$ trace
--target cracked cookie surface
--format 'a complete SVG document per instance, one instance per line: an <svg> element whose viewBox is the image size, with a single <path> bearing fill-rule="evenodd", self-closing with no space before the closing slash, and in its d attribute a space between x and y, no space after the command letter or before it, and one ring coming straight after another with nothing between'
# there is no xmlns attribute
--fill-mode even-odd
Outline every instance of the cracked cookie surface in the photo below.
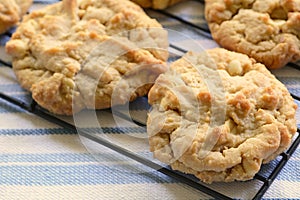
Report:
<svg viewBox="0 0 300 200"><path fill-rule="evenodd" d="M37 103L51 112L58 114L70 115L85 108L101 109L110 107L114 104L123 104L136 98L147 94L150 87L158 75L166 70L165 63L168 57L167 46L168 48L167 33L157 21L148 17L140 7L129 1L125 0L120 1L102 0L95 1L91 0L66 0L49 6L43 9L35 11L26 16L21 24L13 35L11 40L6 44L6 50L13 58L13 68L18 80L23 87L31 92L33 98ZM116 99L111 99L113 94Z"/></svg>
<svg viewBox="0 0 300 200"><path fill-rule="evenodd" d="M224 48L246 54L267 66L270 69L276 69L284 66L289 62L295 62L300 60L300 0L205 0L205 16L214 39L218 43Z"/></svg>
<svg viewBox="0 0 300 200"><path fill-rule="evenodd" d="M4 33L6 31L10 28L15 25L20 21L22 17L27 11L31 5L32 4L32 0L0 0L0 34Z"/></svg>
<svg viewBox="0 0 300 200"><path fill-rule="evenodd" d="M270 161L282 152L290 145L292 138L296 131L296 120L295 115L297 107L285 86L274 77L264 65L245 55L220 48L216 48L206 52L198 53L189 52L180 59L171 64L169 71L159 76L149 93L149 103L153 106L147 122L150 148L155 158L170 165L173 169L192 174L207 183L222 181L229 182L237 180L242 181L252 179L259 170L262 164Z"/></svg>

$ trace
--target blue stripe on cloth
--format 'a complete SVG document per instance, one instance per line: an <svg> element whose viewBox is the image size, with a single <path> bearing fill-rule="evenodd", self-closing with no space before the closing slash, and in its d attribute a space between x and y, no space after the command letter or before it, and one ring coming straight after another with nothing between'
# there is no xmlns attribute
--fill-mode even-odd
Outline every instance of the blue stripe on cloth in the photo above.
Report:
<svg viewBox="0 0 300 200"><path fill-rule="evenodd" d="M297 77L282 77L278 76L277 79L284 83L286 85L294 85L298 87L299 88L300 88L299 83L300 85L300 78L296 76Z"/></svg>
<svg viewBox="0 0 300 200"><path fill-rule="evenodd" d="M77 134L77 132L71 131L67 129L61 128L47 128L43 129L0 129L0 135L20 136L33 135L43 135L64 134Z"/></svg>
<svg viewBox="0 0 300 200"><path fill-rule="evenodd" d="M129 105L130 111L145 111L147 112L150 108L150 104L149 106L147 97L141 97L132 102L130 102L130 107ZM24 110L0 98L0 113L5 113L14 112L12 113L19 112L25 112ZM31 96L31 93L27 92L28 93L20 94L7 94L7 95L16 99L16 100L24 102L30 104L33 100ZM120 108L124 107L125 106L120 106ZM126 109L128 108L126 107L125 107Z"/></svg>
<svg viewBox="0 0 300 200"><path fill-rule="evenodd" d="M53 162L67 163L84 162L91 162L96 160L88 153L76 153L78 154L72 153L56 153L52 154L48 153L49 154L0 154L0 163L23 163L21 162L33 163L38 162L36 163ZM106 155L104 152L103 158L108 157L114 158L110 155ZM101 161L98 158L97 161Z"/></svg>
<svg viewBox="0 0 300 200"><path fill-rule="evenodd" d="M20 163L24 162L29 163L36 163L34 162L41 163L49 162L64 163L88 162L118 162L127 160L127 158L118 154L117 153L117 157L115 153L106 152L102 152L100 153L92 153L94 154L88 153L55 153L33 154L0 154L0 163ZM150 152L136 152L134 153L139 153L139 155L145 158L149 156L151 160L152 158L152 153Z"/></svg>
<svg viewBox="0 0 300 200"><path fill-rule="evenodd" d="M278 79L282 79L281 80L287 79L287 80L291 78L292 80L293 78L296 82L300 83L299 77L300 73L300 70L298 74L298 71L293 73L289 72L287 72L288 74L283 73L285 72L279 73L281 72L276 73L273 71L270 72L274 75L276 75L274 76ZM287 66L286 66L287 68L289 67Z"/></svg>
<svg viewBox="0 0 300 200"><path fill-rule="evenodd" d="M82 129L90 133L98 133L102 132L106 134L118 134L135 133L145 133L146 129L147 128L141 127L104 127L98 128L99 127L95 128L86 128Z"/></svg>
<svg viewBox="0 0 300 200"><path fill-rule="evenodd" d="M6 41L7 43L10 39L10 37L6 35L2 34L0 36L0 46L5 46L6 45Z"/></svg>
<svg viewBox="0 0 300 200"><path fill-rule="evenodd" d="M286 85L289 91L295 95L299 96L300 98L300 88L290 88L289 85Z"/></svg>
<svg viewBox="0 0 300 200"><path fill-rule="evenodd" d="M263 200L284 200L282 199L291 200L299 200L300 198L300 197L298 198L263 198Z"/></svg>
<svg viewBox="0 0 300 200"><path fill-rule="evenodd" d="M0 185L85 185L108 184L119 184L142 183L161 183L172 182L171 178L166 178L154 170L150 173L145 172L147 167L139 164L137 165L127 165L123 163L122 165L114 165L102 166L97 164L81 165L41 165L35 166L31 165L23 166L16 165L0 166L0 175L1 173ZM277 180L280 181L284 181L295 182L299 181L299 177L293 176L289 176L290 173L295 174L291 171L300 170L296 163L292 168L289 166L289 172L285 171L283 176L278 175Z"/></svg>
<svg viewBox="0 0 300 200"><path fill-rule="evenodd" d="M14 84L8 84L0 85L0 91L3 92L11 92L9 93L16 92L27 92L25 89L21 88L22 87L18 84L16 83Z"/></svg>
<svg viewBox="0 0 300 200"><path fill-rule="evenodd" d="M46 128L44 129L0 129L0 135L19 135L17 136L24 135L22 136L31 135L43 135L64 134L77 134L77 132L62 128ZM87 128L81 129L90 133L97 133L112 134L116 134L137 133L145 133L146 129L143 127L104 127L100 128Z"/></svg>
<svg viewBox="0 0 300 200"><path fill-rule="evenodd" d="M287 166L283 167L280 173L277 177L276 179L279 180L287 181L292 182L299 182L300 180L300 176L295 176L295 172L300 172L300 161L298 160L289 160L286 165Z"/></svg>
<svg viewBox="0 0 300 200"><path fill-rule="evenodd" d="M0 113L22 113L26 112L25 110L7 101L0 98ZM31 95L27 93L28 94L14 95L7 95L14 98L18 101L23 102L29 105L32 100Z"/></svg>
<svg viewBox="0 0 300 200"><path fill-rule="evenodd" d="M25 110L5 100L0 98L0 113L21 113L26 112ZM10 97L12 97L19 101L26 103L28 102L28 105L31 101L32 102L31 94L27 92L26 93L20 94L9 94L3 93Z"/></svg>
<svg viewBox="0 0 300 200"><path fill-rule="evenodd" d="M117 154L118 155L117 157L115 153L106 152L103 152L99 153L92 153L94 154L88 153L56 153L34 154L0 154L0 163L24 163L22 162L31 163L36 163L34 162L41 163L66 163L89 162L122 162L126 160L128 160L129 159L121 155ZM139 153L139 155L145 158L150 157L148 158L152 159L152 153L150 152L136 152L134 153Z"/></svg>
<svg viewBox="0 0 300 200"><path fill-rule="evenodd" d="M129 165L101 166L97 164L91 164L89 165L75 165L70 166L66 165L56 165L18 166L14 165L6 166L0 166L0 185L23 185L27 186L42 185L46 186L63 185L88 185L111 184L133 184L140 183L138 184L153 183L173 183L174 180L159 173L159 172L152 170L151 173L145 171L145 166L139 165Z"/></svg>
<svg viewBox="0 0 300 200"><path fill-rule="evenodd" d="M287 86L289 92L296 96L300 98L300 89L298 88L290 88Z"/></svg>
<svg viewBox="0 0 300 200"><path fill-rule="evenodd" d="M4 102L0 100L0 113L17 113L26 112L26 111L18 107L7 102Z"/></svg>
<svg viewBox="0 0 300 200"><path fill-rule="evenodd" d="M299 156L299 150L294 153L294 154L291 158L287 163L285 167L283 168L281 172L277 177L276 179L278 180L294 182L295 181L296 182L300 181L300 175L299 177L295 176L295 171L300 171L300 160L293 160L292 158L296 158L298 153ZM259 173L261 175L265 177L269 177L274 170L278 165L282 158L281 155L274 160L267 164L262 165L261 169ZM288 167L288 171L287 169Z"/></svg>
<svg viewBox="0 0 300 200"><path fill-rule="evenodd" d="M20 99L24 101L25 102L31 102L32 100L31 93L27 92L20 94L13 94L9 96Z"/></svg>
<svg viewBox="0 0 300 200"><path fill-rule="evenodd" d="M290 92L298 96L300 96L300 78L298 77L277 77L278 79L279 80L287 87Z"/></svg>

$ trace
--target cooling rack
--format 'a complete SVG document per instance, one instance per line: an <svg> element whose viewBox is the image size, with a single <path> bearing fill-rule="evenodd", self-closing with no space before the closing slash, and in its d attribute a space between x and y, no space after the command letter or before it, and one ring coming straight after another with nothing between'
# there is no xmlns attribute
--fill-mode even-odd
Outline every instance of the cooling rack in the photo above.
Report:
<svg viewBox="0 0 300 200"><path fill-rule="evenodd" d="M241 197L233 197L226 195L226 192L213 185L208 185L200 182L192 176L186 175L172 170L167 166L160 163L156 162L149 158L131 151L102 137L99 136L88 129L81 129L78 131L78 127L62 118L51 114L42 108L28 95L24 98L19 98L14 96L8 95L4 92L0 91L0 98L9 102L25 110L73 132L79 131L80 136L104 146L153 169L204 193L216 199L235 199ZM154 17L163 24L166 28L171 27L179 32L183 32L196 40L200 39L206 41L212 41L210 33L204 18L198 17L194 19L185 17L184 13L175 13L173 8L158 11L149 9L145 11L151 16ZM290 147L273 161L267 165L263 165L261 171L253 178L255 179L247 183L255 182L259 187L253 195L252 199L261 199L265 193L276 178L298 146L300 142L300 131L298 127L297 133ZM128 115L121 111L116 113L117 115L126 120L130 119L143 130L146 131L145 125L145 121ZM190 50L176 41L171 41L170 48L174 51L184 54L186 51ZM0 45L4 46L11 36L15 29L11 29L6 33L0 36ZM5 58L0 58L0 64L4 67L11 67L10 59L3 57ZM203 1L191 0L192 4L199 9L203 9L204 5ZM292 88L288 88L296 102L299 104L300 96ZM55 0L35 0L34 4L47 4L59 1ZM289 63L288 66L299 72L300 68L300 63ZM181 25L175 27L170 25L170 19ZM215 46L216 44L212 42L207 45ZM112 112L108 109L102 112ZM168 18L168 22L164 21Z"/></svg>

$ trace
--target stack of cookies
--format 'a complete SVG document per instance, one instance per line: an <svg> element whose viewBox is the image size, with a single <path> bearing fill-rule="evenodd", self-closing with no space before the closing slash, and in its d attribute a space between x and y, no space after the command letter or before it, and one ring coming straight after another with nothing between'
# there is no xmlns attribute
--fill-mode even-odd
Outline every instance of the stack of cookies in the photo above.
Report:
<svg viewBox="0 0 300 200"><path fill-rule="evenodd" d="M6 50L13 58L13 69L21 85L32 93L33 99L40 105L54 114L71 115L84 109L102 109L132 101L138 97L147 95L152 108L148 118L147 126L150 148L156 158L170 165L173 169L194 175L204 182L211 183L217 181L243 181L252 179L259 170L262 164L270 161L288 148L296 131L296 122L295 115L297 107L285 86L273 76L267 68L272 69L283 67L286 63L300 60L300 9L298 0L253 0L241 1L207 0L205 13L213 38L223 47L200 52L189 52L180 59L172 63L169 68L166 63L168 58L168 34L155 19L151 19L139 6L128 0L117 1L107 0L64 0L26 15L6 46ZM133 0L144 7L162 9L179 1L145 1Z"/></svg>

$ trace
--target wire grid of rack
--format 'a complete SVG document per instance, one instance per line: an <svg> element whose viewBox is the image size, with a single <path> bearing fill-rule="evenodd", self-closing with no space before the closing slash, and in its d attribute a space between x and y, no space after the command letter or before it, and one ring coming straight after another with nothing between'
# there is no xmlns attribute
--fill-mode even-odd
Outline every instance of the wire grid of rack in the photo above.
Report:
<svg viewBox="0 0 300 200"><path fill-rule="evenodd" d="M79 134L83 137L109 148L140 163L145 165L198 190L216 199L233 199L233 197L226 196L226 195L214 188L200 182L192 176L188 176L172 170L167 166L163 166L152 161L152 160L139 155L113 143L95 135L86 130L81 130ZM259 173L254 178L254 180L260 182L261 187L257 191L255 195L254 193L253 199L261 199L265 193L276 178L279 173L288 161L290 157L296 150L300 142L300 131L298 127L296 137L288 150L281 154L278 158L267 165L264 165ZM49 113L39 106L36 103L31 97L27 97L26 100L10 96L0 91L0 98L9 102L27 111L54 123L64 128L75 132L78 130L76 126L63 120L60 118ZM185 19L184 15L172 12L172 9L165 10L145 10L150 15L161 19L168 18L180 22L181 26L204 37L211 40L210 33L204 18L197 21L196 22ZM0 45L3 46L10 38L15 29L13 29L0 36ZM188 50L171 42L170 47L184 54ZM57 0L35 0L35 4L47 4L57 2ZM5 58L0 58L0 64L11 68L11 62ZM290 63L288 66L300 71L300 63ZM203 10L204 4L203 0L194 0L193 2L200 5L199 8ZM295 101L300 101L300 95L290 91ZM137 119L131 119L138 125L144 128L145 124ZM119 115L125 119L129 118L120 111ZM105 111L110 112L110 109Z"/></svg>

